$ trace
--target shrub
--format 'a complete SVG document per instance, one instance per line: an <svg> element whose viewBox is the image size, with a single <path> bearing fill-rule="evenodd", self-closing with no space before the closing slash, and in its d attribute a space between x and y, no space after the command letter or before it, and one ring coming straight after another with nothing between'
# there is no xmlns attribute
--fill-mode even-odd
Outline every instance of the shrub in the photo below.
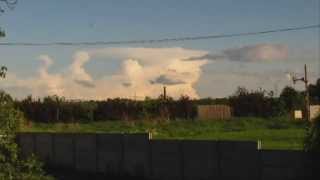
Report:
<svg viewBox="0 0 320 180"><path fill-rule="evenodd" d="M23 119L22 113L14 108L12 98L8 95L3 92L0 92L0 135L1 133L0 142L0 179L17 180L31 180L29 179L35 180L40 179L42 180L51 179L50 177L45 175L44 171L42 169L42 165L34 157L30 157L23 159L19 156L19 152L17 144L15 142L15 136L18 129L20 123Z"/></svg>
<svg viewBox="0 0 320 180"><path fill-rule="evenodd" d="M306 136L304 149L307 151L314 152L320 152L320 114L314 121L307 129L307 136Z"/></svg>

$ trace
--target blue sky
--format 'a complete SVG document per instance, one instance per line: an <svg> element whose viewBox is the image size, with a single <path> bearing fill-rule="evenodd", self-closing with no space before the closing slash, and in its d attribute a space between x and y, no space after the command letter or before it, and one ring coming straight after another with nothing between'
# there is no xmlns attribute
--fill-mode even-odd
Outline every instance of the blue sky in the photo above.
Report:
<svg viewBox="0 0 320 180"><path fill-rule="evenodd" d="M195 1L191 0L141 0L137 1L129 0L125 1L117 0L70 0L66 1L38 0L19 0L17 5L13 11L8 11L0 16L0 25L7 33L7 37L1 39L0 42L45 42L68 41L72 42L93 41L114 41L144 39L159 39L169 37L176 37L245 32L257 31L315 24L319 24L319 0L310 0L306 1L298 0L222 0L218 1L206 0ZM190 93L202 97L210 96L215 97L226 96L233 92L236 86L243 85L253 89L262 86L267 89L274 90L276 86L282 87L289 84L283 80L274 80L274 82L262 83L263 79L253 79L254 73L269 78L267 74L278 74L294 71L300 71L300 67L305 63L309 64L313 79L315 79L319 70L318 56L319 44L319 29L247 37L170 43L116 46L119 48L151 48L158 49L179 47L185 49L204 51L210 54L218 54L225 50L263 44L273 45L280 44L288 47L288 56L285 61L259 62L234 62L229 60L207 63L201 66L200 76L198 80L190 82L195 91ZM2 86L18 96L17 87L33 89L26 92L41 96L46 93L34 93L49 85L34 85L38 88L25 87L26 78L37 80L40 63L38 59L40 55L48 55L53 62L47 73L56 74L66 73L73 62L72 56L79 51L93 51L98 49L115 48L115 46L82 47L8 47L0 46L1 63L8 66L11 74L15 76L15 80L8 78ZM87 73L92 77L88 80L98 83L98 79L120 73L124 61L121 56L116 58L108 56L90 55L90 62L83 65ZM176 93L183 92L189 93L190 88L178 86L173 88ZM246 73L252 75L240 79L236 78ZM44 89L47 94L51 92ZM79 95L80 98L86 95ZM224 81L224 85L219 83ZM181 88L186 90L176 90Z"/></svg>

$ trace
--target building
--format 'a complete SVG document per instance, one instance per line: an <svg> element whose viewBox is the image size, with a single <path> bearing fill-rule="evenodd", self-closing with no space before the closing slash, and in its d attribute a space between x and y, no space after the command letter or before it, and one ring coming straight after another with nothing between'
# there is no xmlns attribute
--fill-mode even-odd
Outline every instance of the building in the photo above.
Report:
<svg viewBox="0 0 320 180"><path fill-rule="evenodd" d="M320 115L320 105L311 105L310 108L310 120L313 121L316 117ZM304 114L302 110L295 110L293 113L294 119L304 119Z"/></svg>
<svg viewBox="0 0 320 180"><path fill-rule="evenodd" d="M320 105L311 105L310 108L310 117L311 121L316 118L316 117L320 115Z"/></svg>

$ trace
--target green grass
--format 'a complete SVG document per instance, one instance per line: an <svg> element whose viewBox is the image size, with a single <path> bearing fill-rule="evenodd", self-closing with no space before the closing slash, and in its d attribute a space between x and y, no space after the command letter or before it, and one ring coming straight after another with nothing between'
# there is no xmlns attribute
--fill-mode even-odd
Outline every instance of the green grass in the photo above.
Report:
<svg viewBox="0 0 320 180"><path fill-rule="evenodd" d="M137 121L133 122L117 121L93 122L89 123L57 123L53 124L41 123L32 123L28 125L23 125L20 132L73 132L120 133L132 133L151 132L154 139L183 139L228 140L247 140L256 141L261 140L263 149L286 149L297 150L302 149L305 135L305 126L303 123L293 122L283 118L273 119L245 118L235 118L227 121L188 121L184 120L168 121Z"/></svg>

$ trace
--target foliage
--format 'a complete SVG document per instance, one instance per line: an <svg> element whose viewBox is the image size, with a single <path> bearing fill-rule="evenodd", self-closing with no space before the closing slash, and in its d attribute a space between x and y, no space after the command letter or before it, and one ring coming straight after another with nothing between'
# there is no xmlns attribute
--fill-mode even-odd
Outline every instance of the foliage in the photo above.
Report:
<svg viewBox="0 0 320 180"><path fill-rule="evenodd" d="M181 118L186 119L193 119L196 114L196 108L194 103L188 96L181 96L178 100L174 100L170 97L165 100L161 99L163 98L153 99L148 98L143 101L139 101L127 99L122 99L118 98L101 101L78 101L66 100L65 98L61 98L57 96L49 96L42 99L34 99L30 96L20 101L16 101L15 104L20 110L24 112L27 119L36 121L37 122L73 122L78 121L87 122L109 120L126 120L149 119L158 118L158 117L170 119L177 119Z"/></svg>
<svg viewBox="0 0 320 180"><path fill-rule="evenodd" d="M304 149L307 151L316 152L320 153L320 114L307 129L307 134L306 136Z"/></svg>
<svg viewBox="0 0 320 180"><path fill-rule="evenodd" d="M264 90L261 89L254 91L249 92L248 90L243 87L239 87L234 95L229 98L230 99L230 103L233 108L234 114L235 116L246 117L254 116L257 117L272 117L279 116L283 114L283 105L281 101L280 102L278 98L274 98L272 92L268 92Z"/></svg>
<svg viewBox="0 0 320 180"><path fill-rule="evenodd" d="M214 99L209 98L196 100L191 99L187 96L181 96L178 100L168 97L165 99L161 97L156 99L148 98L139 101L135 100L118 98L99 101L78 101L66 100L65 98L56 96L49 96L42 99L35 99L30 96L20 101L16 101L15 104L21 111L25 113L26 118L38 122L86 122L112 120L128 120L130 121L142 119L158 119L175 120L180 119L191 120L195 118L197 114L197 105L204 104L226 104L231 106L234 110L234 116L240 116L274 117L283 115L285 111L284 104L282 100L273 96L272 92L267 92L262 90L258 90L250 92L244 88L239 88L237 92L232 96L228 98Z"/></svg>
<svg viewBox="0 0 320 180"><path fill-rule="evenodd" d="M304 101L304 97L303 94L295 90L294 88L287 86L282 91L280 95L280 100L284 103L285 109L288 112L292 111L296 109L300 109L303 108Z"/></svg>
<svg viewBox="0 0 320 180"><path fill-rule="evenodd" d="M63 97L54 96L50 96L39 99L35 99L31 96L19 101L15 101L15 106L23 112L28 120L39 122L87 122L111 120L122 120L133 121L141 119L147 120L150 119L158 119L175 120L179 119L192 120L197 116L197 105L214 104L223 104L230 105L234 111L233 115L237 117L247 117L254 116L267 118L281 116L287 114L296 108L303 108L303 94L290 87L285 87L279 97L274 97L273 92L260 89L254 91L250 91L243 87L239 87L232 97L224 98L216 98L192 99L187 96L182 96L178 99L174 99L168 96L165 100L161 95L159 98L151 98L147 97L143 100L137 100L116 98L97 101L80 101L68 100Z"/></svg>
<svg viewBox="0 0 320 180"><path fill-rule="evenodd" d="M310 99L311 103L318 104L320 103L320 80L319 78L315 84L310 84L308 88L309 89Z"/></svg>
<svg viewBox="0 0 320 180"><path fill-rule="evenodd" d="M0 179L10 179L8 180L25 179L51 179L45 175L41 168L42 166L34 157L30 157L23 159L20 157L17 145L15 142L15 133L18 131L20 123L23 119L22 113L14 108L12 98L7 94L2 91L0 93L0 135L1 133L0 142Z"/></svg>

